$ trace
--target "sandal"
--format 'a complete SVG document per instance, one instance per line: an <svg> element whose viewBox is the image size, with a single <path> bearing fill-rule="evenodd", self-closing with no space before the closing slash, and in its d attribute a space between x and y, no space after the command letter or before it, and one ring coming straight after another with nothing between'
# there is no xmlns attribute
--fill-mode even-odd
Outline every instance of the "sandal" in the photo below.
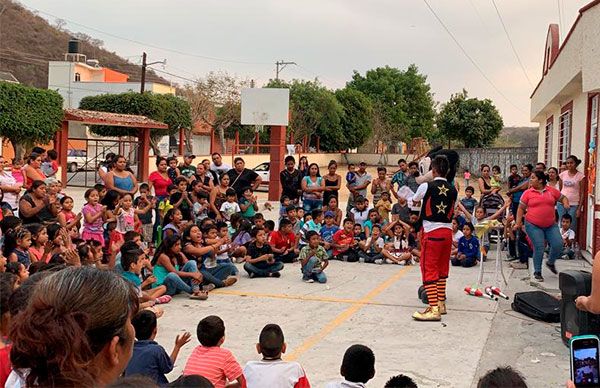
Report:
<svg viewBox="0 0 600 388"><path fill-rule="evenodd" d="M203 291L199 291L195 293L190 295L189 297L190 299L199 300L207 300L208 298L208 293L207 293Z"/></svg>
<svg viewBox="0 0 600 388"><path fill-rule="evenodd" d="M202 292L208 293L209 292L215 289L217 287L214 284L210 283L209 284L202 286Z"/></svg>
<svg viewBox="0 0 600 388"><path fill-rule="evenodd" d="M164 312L161 308L153 306L151 307L146 308L146 310L152 311L156 316L156 318L159 318L163 316Z"/></svg>
<svg viewBox="0 0 600 388"><path fill-rule="evenodd" d="M228 287L236 283L238 279L234 276L228 276L227 278L223 280L224 286L227 287Z"/></svg>
<svg viewBox="0 0 600 388"><path fill-rule="evenodd" d="M155 303L158 304L162 304L169 303L172 299L172 297L168 295L163 295L155 299Z"/></svg>

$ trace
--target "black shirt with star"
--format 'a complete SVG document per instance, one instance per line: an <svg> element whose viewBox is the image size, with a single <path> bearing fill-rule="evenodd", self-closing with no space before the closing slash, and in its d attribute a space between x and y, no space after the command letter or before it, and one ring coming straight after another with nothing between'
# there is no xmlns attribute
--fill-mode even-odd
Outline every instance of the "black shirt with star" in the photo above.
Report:
<svg viewBox="0 0 600 388"><path fill-rule="evenodd" d="M421 219L432 222L450 223L454 215L454 208L457 198L457 190L445 180L438 179L428 183L428 189L422 201Z"/></svg>

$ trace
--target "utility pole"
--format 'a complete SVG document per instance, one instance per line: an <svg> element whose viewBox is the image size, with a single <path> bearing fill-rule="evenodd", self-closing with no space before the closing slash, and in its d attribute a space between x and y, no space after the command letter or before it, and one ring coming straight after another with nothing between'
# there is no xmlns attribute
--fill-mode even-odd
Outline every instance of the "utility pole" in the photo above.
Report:
<svg viewBox="0 0 600 388"><path fill-rule="evenodd" d="M297 65L297 63L293 62L289 62L282 60L276 62L276 80L279 80L279 73L288 65Z"/></svg>
<svg viewBox="0 0 600 388"><path fill-rule="evenodd" d="M143 94L145 90L145 81L147 64L146 59L147 61L147 56L146 52L143 52L142 59L142 65L141 82L140 93Z"/></svg>

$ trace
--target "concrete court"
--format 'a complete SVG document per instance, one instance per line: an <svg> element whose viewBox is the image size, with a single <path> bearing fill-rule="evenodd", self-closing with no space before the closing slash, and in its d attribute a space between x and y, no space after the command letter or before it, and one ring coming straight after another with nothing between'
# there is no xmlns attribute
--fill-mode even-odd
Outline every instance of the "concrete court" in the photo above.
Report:
<svg viewBox="0 0 600 388"><path fill-rule="evenodd" d="M158 341L171 353L175 336L185 330L192 332L192 341L181 350L174 370L168 377L171 381L180 374L190 353L197 344L195 332L198 321L207 315L216 314L225 320L227 338L224 346L232 351L242 366L249 360L260 359L254 348L261 328L268 322L282 325L288 346L287 357L302 364L312 385L320 388L326 382L339 378L339 369L344 351L352 344L361 343L374 349L376 360L376 377L366 385L370 387L382 387L388 378L399 373L409 374L420 387L475 387L479 377L499 365L510 365L524 374L530 387L563 387L569 375L569 351L561 342L559 325L534 321L511 310L509 301L494 302L465 295L463 288L476 282L477 268L451 268L448 290L449 315L444 316L442 323L416 322L411 319L412 312L425 306L416 297L420 279L419 266L378 265L332 261L326 272L329 280L326 285L302 283L298 264L287 264L280 279L249 279L241 267L241 280L231 288L213 291L207 301L194 301L181 294L170 303L162 306L166 313L159 321ZM505 263L504 268L509 281L508 287L501 287L510 297L516 292L534 289L527 278L527 270L511 270ZM558 278L544 270L546 281L539 286L551 293L558 293ZM556 266L560 269L591 269L584 261L560 261ZM66 192L75 198L75 209L81 209L84 189L70 187ZM487 261L485 285L493 283L493 261ZM272 212L261 210L267 218L275 219L278 203ZM489 259L494 260L495 251L493 246ZM259 199L266 200L266 195L260 192Z"/></svg>

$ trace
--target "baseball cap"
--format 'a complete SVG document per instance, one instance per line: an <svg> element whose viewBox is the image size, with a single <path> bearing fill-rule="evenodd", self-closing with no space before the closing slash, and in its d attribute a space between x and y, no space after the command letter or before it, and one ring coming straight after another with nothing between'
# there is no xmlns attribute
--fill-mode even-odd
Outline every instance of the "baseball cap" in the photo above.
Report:
<svg viewBox="0 0 600 388"><path fill-rule="evenodd" d="M335 217L334 213L331 211L326 211L324 214L325 219L326 218L329 217L333 217L331 218Z"/></svg>
<svg viewBox="0 0 600 388"><path fill-rule="evenodd" d="M185 153L184 157L187 158L195 159L197 157L194 154L190 153Z"/></svg>
<svg viewBox="0 0 600 388"><path fill-rule="evenodd" d="M362 160L361 160L359 164L360 165L365 165L366 166L367 165L366 161Z"/></svg>

